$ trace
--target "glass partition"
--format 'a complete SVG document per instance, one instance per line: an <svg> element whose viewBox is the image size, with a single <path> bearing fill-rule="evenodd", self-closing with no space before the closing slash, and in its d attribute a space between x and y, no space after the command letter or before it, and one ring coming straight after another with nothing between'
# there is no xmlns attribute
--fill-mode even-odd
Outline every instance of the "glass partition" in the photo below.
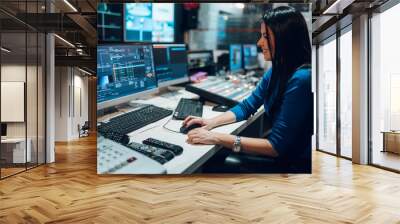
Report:
<svg viewBox="0 0 400 224"><path fill-rule="evenodd" d="M4 178L11 175L21 172L45 162L45 61L46 57L45 46L46 42L44 34L15 17L24 19L25 12L32 13L38 13L43 11L44 1L0 1L0 7L6 7L11 10L15 10L16 15L0 13L0 87L1 92L0 103L1 138L0 151L0 178Z"/></svg>
<svg viewBox="0 0 400 224"><path fill-rule="evenodd" d="M29 168L37 165L37 102L37 75L38 71L37 68L37 59L38 61L37 52L37 33L29 32L27 35L27 47L28 51L27 72L27 89L26 100L27 108L26 106L27 116L27 138L28 144L27 150L31 151L27 166Z"/></svg>
<svg viewBox="0 0 400 224"><path fill-rule="evenodd" d="M352 158L352 35L351 26L349 26L340 37L340 102L340 151L341 155L348 158Z"/></svg>
<svg viewBox="0 0 400 224"><path fill-rule="evenodd" d="M336 68L336 37L332 35L326 42L319 45L318 50L318 124L318 143L317 147L320 150L336 154L336 129L336 96L337 92L336 87L336 79L337 75Z"/></svg>
<svg viewBox="0 0 400 224"><path fill-rule="evenodd" d="M1 104L0 108L1 112L1 121L3 125L4 133L2 133L1 148L2 172L1 170L2 178L25 170L27 159L29 163L30 153L29 149L30 143L27 139L26 107L27 71L26 58L27 60L26 33L2 33L1 35L1 43L2 49L7 49L7 51L1 50Z"/></svg>
<svg viewBox="0 0 400 224"><path fill-rule="evenodd" d="M400 38L400 33L398 29L393 29L398 26L398 21L400 21L400 4L399 4L379 14L374 15L371 19L371 69L371 88L370 115L371 125L370 129L372 145L371 156L371 160L372 164L400 171L400 102L399 98L400 94L400 64L398 58L398 52L400 52L400 45L398 41Z"/></svg>

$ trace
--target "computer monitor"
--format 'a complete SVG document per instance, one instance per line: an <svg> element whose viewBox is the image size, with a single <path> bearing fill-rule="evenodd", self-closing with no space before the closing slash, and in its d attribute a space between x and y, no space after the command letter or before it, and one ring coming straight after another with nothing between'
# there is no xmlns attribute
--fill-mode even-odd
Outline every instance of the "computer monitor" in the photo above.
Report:
<svg viewBox="0 0 400 224"><path fill-rule="evenodd" d="M7 135L7 124L5 123L1 123L1 137L6 137Z"/></svg>
<svg viewBox="0 0 400 224"><path fill-rule="evenodd" d="M102 109L120 104L134 99L146 94L152 93L157 91L157 81L154 70L153 53L151 44L138 44L136 45L99 45L97 48L97 99L98 109Z"/></svg>
<svg viewBox="0 0 400 224"><path fill-rule="evenodd" d="M213 51L211 50L204 50L200 51L192 51L188 52L188 63L189 69L202 68L209 66L214 66Z"/></svg>
<svg viewBox="0 0 400 224"><path fill-rule="evenodd" d="M249 70L253 69L257 69L259 67L258 60L257 46L254 44L244 44L243 47L243 64L244 69Z"/></svg>
<svg viewBox="0 0 400 224"><path fill-rule="evenodd" d="M154 58L155 72L157 76L158 84L159 87L163 87L167 86L186 82L189 80L188 75L187 50L185 44L154 44L153 46Z"/></svg>
<svg viewBox="0 0 400 224"><path fill-rule="evenodd" d="M97 32L99 41L109 41L118 42L122 41L122 35L123 27L122 23L123 11L123 4L115 3L99 3L97 6Z"/></svg>
<svg viewBox="0 0 400 224"><path fill-rule="evenodd" d="M124 33L125 41L155 42L163 42L170 43L174 42L175 28L175 20L174 7L175 7L173 3L126 3L124 12L125 12L124 20L125 28Z"/></svg>
<svg viewBox="0 0 400 224"><path fill-rule="evenodd" d="M230 47L230 71L233 73L241 72L242 70L242 45L238 44L231 44Z"/></svg>

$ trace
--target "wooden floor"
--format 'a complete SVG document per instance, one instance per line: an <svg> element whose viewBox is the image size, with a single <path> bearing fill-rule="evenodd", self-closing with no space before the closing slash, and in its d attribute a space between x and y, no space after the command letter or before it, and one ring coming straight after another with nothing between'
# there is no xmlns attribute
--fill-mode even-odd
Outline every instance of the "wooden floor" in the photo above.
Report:
<svg viewBox="0 0 400 224"><path fill-rule="evenodd" d="M1 168L1 176L2 178L18 173L26 170L25 166L24 168Z"/></svg>
<svg viewBox="0 0 400 224"><path fill-rule="evenodd" d="M57 144L56 163L40 167L0 181L0 223L175 223L375 223L400 223L400 175L368 166L352 165L350 161L336 158L319 152L314 152L313 175L237 175L158 176L97 176L96 171L96 157L95 138L90 138L68 144Z"/></svg>

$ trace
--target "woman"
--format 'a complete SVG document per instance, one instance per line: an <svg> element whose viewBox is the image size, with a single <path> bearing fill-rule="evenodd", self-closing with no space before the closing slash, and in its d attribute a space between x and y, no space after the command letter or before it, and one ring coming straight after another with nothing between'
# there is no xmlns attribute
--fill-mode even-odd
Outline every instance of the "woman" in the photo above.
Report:
<svg viewBox="0 0 400 224"><path fill-rule="evenodd" d="M266 12L261 23L261 36L257 44L261 48L265 61L272 61L272 67L264 76L256 88L249 97L229 111L210 119L205 119L191 116L184 120L183 125L188 126L195 124L201 124L201 128L194 129L188 133L187 142L191 144L218 144L237 152L242 152L248 154L256 154L274 158L274 172L311 172L311 138L313 130L313 96L311 90L311 73L309 64L311 63L311 46L308 29L302 14L290 7L282 6ZM263 103L265 112L273 127L265 139L257 138L248 138L209 131L218 126L244 120L255 113Z"/></svg>

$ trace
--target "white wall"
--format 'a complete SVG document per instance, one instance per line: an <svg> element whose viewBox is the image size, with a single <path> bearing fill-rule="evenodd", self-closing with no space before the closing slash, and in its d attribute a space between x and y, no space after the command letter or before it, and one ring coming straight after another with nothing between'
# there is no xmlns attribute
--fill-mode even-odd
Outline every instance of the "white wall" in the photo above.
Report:
<svg viewBox="0 0 400 224"><path fill-rule="evenodd" d="M76 139L79 137L78 129L78 125L83 125L88 119L88 78L83 76L81 72L75 68L69 67L56 67L56 75L55 108L55 124L56 126L55 141L68 141Z"/></svg>
<svg viewBox="0 0 400 224"><path fill-rule="evenodd" d="M29 75L32 74L36 74L36 67L32 66L28 66L16 64L3 64L1 67L1 81L9 81L26 82L25 78L27 70ZM8 137L25 137L25 130L26 122L8 122L7 133ZM35 107L36 109L36 89L28 88L27 97L28 97L27 102L28 106ZM28 129L34 125L36 130L36 118L37 120L36 114L27 113L28 122L35 121L35 124L28 123ZM36 85L36 81L29 80L29 85ZM1 108L1 110L7 110L7 108ZM35 92L30 93L29 89ZM30 105L33 101L35 105Z"/></svg>
<svg viewBox="0 0 400 224"><path fill-rule="evenodd" d="M24 65L12 64L1 65L1 80L4 81L14 81L25 82L25 76L26 72L25 70L26 68L24 63ZM25 122L13 122L11 123L7 123L7 136L10 137L25 137ZM7 110L7 108L1 108L1 110Z"/></svg>
<svg viewBox="0 0 400 224"><path fill-rule="evenodd" d="M314 95L313 96L314 105L313 107L314 109L313 114L314 116L313 121L314 127L313 125L314 131L312 138L312 148L313 150L316 149L316 115L317 117L316 110L316 77L317 79L316 72L316 47L314 44L312 47L312 91Z"/></svg>
<svg viewBox="0 0 400 224"><path fill-rule="evenodd" d="M74 84L74 93L73 91L74 96L72 96L74 100L74 108L72 108L72 115L73 119L71 120L72 132L73 139L79 137L78 129L77 128L78 124L82 125L86 122L84 121L88 121L88 104L89 106L88 97L88 79L87 77L83 77L79 71L78 75L76 74L77 70L75 70L74 81L73 86Z"/></svg>
<svg viewBox="0 0 400 224"><path fill-rule="evenodd" d="M55 70L55 141L68 141L68 133L70 132L68 122L69 110L69 106L68 102L69 98L69 92L68 90L69 84L68 67L56 67Z"/></svg>
<svg viewBox="0 0 400 224"><path fill-rule="evenodd" d="M44 163L45 144L44 139L45 130L44 129L45 123L43 111L44 109L44 92L43 85L44 87L42 68L41 66L36 66L14 63L6 63L1 65L1 81L22 82L26 83L26 107L21 108L26 112L27 119L23 122L7 122L7 137L12 138L24 138L25 134L30 141L31 154L33 162L36 162L36 158L39 158L39 163ZM1 108L1 110L10 110L10 108Z"/></svg>

